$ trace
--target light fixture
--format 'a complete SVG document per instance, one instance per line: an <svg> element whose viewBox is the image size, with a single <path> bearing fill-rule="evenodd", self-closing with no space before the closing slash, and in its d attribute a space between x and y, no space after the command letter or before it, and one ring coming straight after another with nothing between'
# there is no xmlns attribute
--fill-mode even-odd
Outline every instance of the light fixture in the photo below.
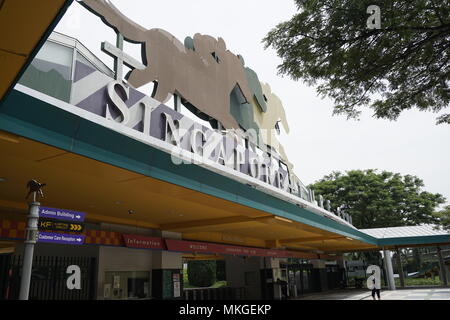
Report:
<svg viewBox="0 0 450 320"><path fill-rule="evenodd" d="M0 182L7 182L8 180L8 179L4 177L0 177Z"/></svg>
<svg viewBox="0 0 450 320"><path fill-rule="evenodd" d="M20 137L18 136L4 131L0 131L0 139L5 141L15 143L19 143L20 141Z"/></svg>
<svg viewBox="0 0 450 320"><path fill-rule="evenodd" d="M120 201L115 201L115 204L118 205L122 204L122 202Z"/></svg>
<svg viewBox="0 0 450 320"><path fill-rule="evenodd" d="M130 214L135 214L135 211L130 209L129 211L128 209L128 214L129 214L132 215Z"/></svg>
<svg viewBox="0 0 450 320"><path fill-rule="evenodd" d="M292 220L277 216L274 216L275 219L285 222L290 223L294 222Z"/></svg>
<svg viewBox="0 0 450 320"><path fill-rule="evenodd" d="M351 241L355 240L351 238L349 238L351 237L347 237L345 238Z"/></svg>

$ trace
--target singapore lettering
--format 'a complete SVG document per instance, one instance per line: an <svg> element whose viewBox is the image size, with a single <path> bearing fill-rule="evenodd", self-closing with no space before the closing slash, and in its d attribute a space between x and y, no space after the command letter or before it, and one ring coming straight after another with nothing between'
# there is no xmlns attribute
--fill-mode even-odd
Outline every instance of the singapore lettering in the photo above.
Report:
<svg viewBox="0 0 450 320"><path fill-rule="evenodd" d="M77 80L71 103L112 121L114 130L121 130L121 125L141 132L146 137L150 136L166 144L155 143L159 148L170 153L172 162L177 165L195 164L243 182L255 188L261 187L261 182L317 205L331 212L330 202L321 197L316 201L314 191L305 187L293 171L293 165L288 159L283 147L276 136L281 124L288 134L289 128L285 111L281 101L272 91L271 86L260 81L256 72L249 68L241 55L237 55L228 50L223 39L197 33L192 37L186 37L183 43L168 32L157 28L147 29L128 19L112 4L105 0L81 0L81 4L100 17L107 25L115 30L117 35L117 47L107 42L102 42L102 50L115 59L114 78L98 72L93 79L101 79L101 90L92 92L90 78L86 77ZM123 52L123 41L142 44L142 63ZM369 28L379 28L379 11L375 5L368 8L373 15L369 18L367 24ZM210 123L209 128L181 113L181 104L196 116ZM84 101L102 101L106 95L108 101L103 106L105 111L102 115L97 106L84 105ZM155 84L151 97L135 90L151 82ZM337 215L351 224L351 217L338 209ZM165 104L173 95L175 107L170 109ZM123 64L131 69L123 81Z"/></svg>
<svg viewBox="0 0 450 320"><path fill-rule="evenodd" d="M164 105L157 107L150 107L153 103L150 97L145 96L140 103L142 109L141 118L143 125L142 133L147 136L155 137L170 146L172 162L177 165L186 164L197 164L214 163L231 170L235 172L239 172L310 202L315 202L313 191L305 188L295 174L288 168L283 168L277 155L264 150L252 140L252 130L243 131L231 129L225 130L214 130L199 124ZM110 102L106 104L105 118L127 127L127 123L131 117L136 117L125 103L129 96L129 88L123 83L114 80L108 85L107 96ZM320 207L331 211L330 201L320 196L316 204ZM351 224L351 217L338 208L337 215ZM152 125L157 125L157 130L162 129L162 136L151 134ZM112 106L120 113L118 117L112 118L109 111ZM122 97L118 92L125 93ZM264 129L259 130L264 133ZM118 86L119 91L115 90Z"/></svg>
<svg viewBox="0 0 450 320"><path fill-rule="evenodd" d="M295 176L283 170L272 155L262 152L259 147L253 144L248 140L242 139L242 133L237 130L230 129L225 132L218 130L214 130L200 126L194 123L176 119L170 114L163 112L161 118L164 134L163 141L172 145L171 159L174 164L200 164L210 161L220 164L236 171L243 172L242 167L248 165L245 173L250 176L287 192L301 196L301 183ZM130 110L125 103L129 96L129 88L119 81L112 81L108 86L107 95L110 102L106 107L106 117L113 121L108 108L115 107L121 115L119 121L123 125L127 126L128 122L131 117ZM144 134L149 135L150 129L152 108L143 99L141 105L144 109L142 121ZM183 151L188 151L189 157L180 158ZM113 88L119 88L125 99ZM247 132L247 138L251 135ZM249 144L250 148L244 146Z"/></svg>

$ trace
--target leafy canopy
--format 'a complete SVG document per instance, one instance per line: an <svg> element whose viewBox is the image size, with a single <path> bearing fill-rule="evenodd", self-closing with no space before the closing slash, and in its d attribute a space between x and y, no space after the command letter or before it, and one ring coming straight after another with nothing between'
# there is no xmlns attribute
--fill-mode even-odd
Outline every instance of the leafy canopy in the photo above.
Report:
<svg viewBox="0 0 450 320"><path fill-rule="evenodd" d="M299 12L293 16L291 20L281 23L268 34L264 40L266 48L272 46L283 60L279 68L280 73L288 75L296 80L301 79L310 85L318 85L317 90L323 97L327 96L335 101L334 114L343 114L350 118L359 118L361 106L369 106L373 109L375 117L396 120L403 110L414 108L424 111L437 112L448 107L450 99L449 83L450 77L450 0L296 0ZM365 12L369 5L378 5L381 10L381 29L367 29L366 22L370 15ZM450 123L450 113L438 117L437 123Z"/></svg>
<svg viewBox="0 0 450 320"><path fill-rule="evenodd" d="M435 223L439 221L433 214L435 208L440 204L444 203L445 199L442 195L430 193L422 190L423 181L416 176L408 175L403 176L399 174L385 171L379 173L375 170L352 170L345 173L333 172L315 183L309 186L318 195L330 200L334 213L339 207L352 216L354 226L358 228L377 228L403 226Z"/></svg>
<svg viewBox="0 0 450 320"><path fill-rule="evenodd" d="M445 230L446 230L450 231L450 205L448 205L442 210L435 213L434 215L438 220L438 224Z"/></svg>

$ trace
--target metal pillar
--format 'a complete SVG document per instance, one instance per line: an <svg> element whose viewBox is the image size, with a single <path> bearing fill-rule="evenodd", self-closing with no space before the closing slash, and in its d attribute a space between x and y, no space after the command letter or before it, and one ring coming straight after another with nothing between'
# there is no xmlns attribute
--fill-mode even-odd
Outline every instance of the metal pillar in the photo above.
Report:
<svg viewBox="0 0 450 320"><path fill-rule="evenodd" d="M40 203L35 201L29 204L29 213L27 222L25 246L24 251L24 257L22 270L20 290L19 297L20 300L28 300L29 296L29 292L31 277L34 251L34 247L37 241L38 235L38 229L39 209Z"/></svg>
<svg viewBox="0 0 450 320"><path fill-rule="evenodd" d="M392 264L391 255L391 251L389 250L384 250L386 249L383 250L384 256L384 264L387 278L388 286L388 290L396 290L395 285L395 281L394 281Z"/></svg>
<svg viewBox="0 0 450 320"><path fill-rule="evenodd" d="M399 275L400 281L400 287L404 288L405 286L405 279L402 264L401 259L400 248L397 247L396 249L397 257L397 262Z"/></svg>
<svg viewBox="0 0 450 320"><path fill-rule="evenodd" d="M442 255L441 248L439 247L437 247L437 252L439 261L440 269L440 275L441 281L444 286L448 286L447 269Z"/></svg>
<svg viewBox="0 0 450 320"><path fill-rule="evenodd" d="M181 112L181 97L179 95L175 94L173 95L174 99L174 107L175 111L182 113Z"/></svg>

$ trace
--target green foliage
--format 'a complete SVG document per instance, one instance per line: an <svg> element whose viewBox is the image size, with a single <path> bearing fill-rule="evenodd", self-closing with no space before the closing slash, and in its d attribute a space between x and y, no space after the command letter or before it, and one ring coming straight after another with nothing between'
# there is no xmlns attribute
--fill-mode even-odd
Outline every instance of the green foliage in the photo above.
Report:
<svg viewBox="0 0 450 320"><path fill-rule="evenodd" d="M211 287L212 288L220 288L225 287L227 286L227 282L225 281L218 281L214 283Z"/></svg>
<svg viewBox="0 0 450 320"><path fill-rule="evenodd" d="M405 278L405 286L434 286L434 285L438 286L442 285L442 283L439 277L429 278L411 278L407 277L409 278ZM395 282L396 287L400 287L400 279L396 277Z"/></svg>
<svg viewBox="0 0 450 320"><path fill-rule="evenodd" d="M354 226L358 228L377 228L436 223L437 219L433 214L435 207L445 202L443 195L430 193L422 190L423 181L417 177L410 175L402 175L385 171L379 173L375 170L352 170L343 174L339 172L334 172L309 186L317 194L331 201L332 211L336 211L339 207L352 216Z"/></svg>
<svg viewBox="0 0 450 320"><path fill-rule="evenodd" d="M443 229L450 231L450 205L448 205L442 210L435 213L434 212L434 217L438 220L438 224L443 227Z"/></svg>
<svg viewBox="0 0 450 320"><path fill-rule="evenodd" d="M216 282L216 262L213 260L193 260L188 262L188 280L189 284L195 287L208 287L212 285Z"/></svg>
<svg viewBox="0 0 450 320"><path fill-rule="evenodd" d="M216 275L217 281L225 281L226 279L226 269L225 260L216 260Z"/></svg>
<svg viewBox="0 0 450 320"><path fill-rule="evenodd" d="M299 11L291 20L279 24L264 39L266 47L272 46L283 60L279 68L280 73L289 75L295 80L300 79L311 85L319 84L316 91L323 96L327 96L335 101L334 114L345 114L349 118L356 118L360 115L359 106L370 106L374 111L374 117L395 120L403 110L414 108L424 111L437 112L449 106L450 98L449 82L450 78L450 1L420 0L403 1L393 0L296 0ZM381 10L381 29L368 29L365 24L369 16L366 12L368 5L378 5ZM438 118L438 123L450 123L450 114L445 114Z"/></svg>

